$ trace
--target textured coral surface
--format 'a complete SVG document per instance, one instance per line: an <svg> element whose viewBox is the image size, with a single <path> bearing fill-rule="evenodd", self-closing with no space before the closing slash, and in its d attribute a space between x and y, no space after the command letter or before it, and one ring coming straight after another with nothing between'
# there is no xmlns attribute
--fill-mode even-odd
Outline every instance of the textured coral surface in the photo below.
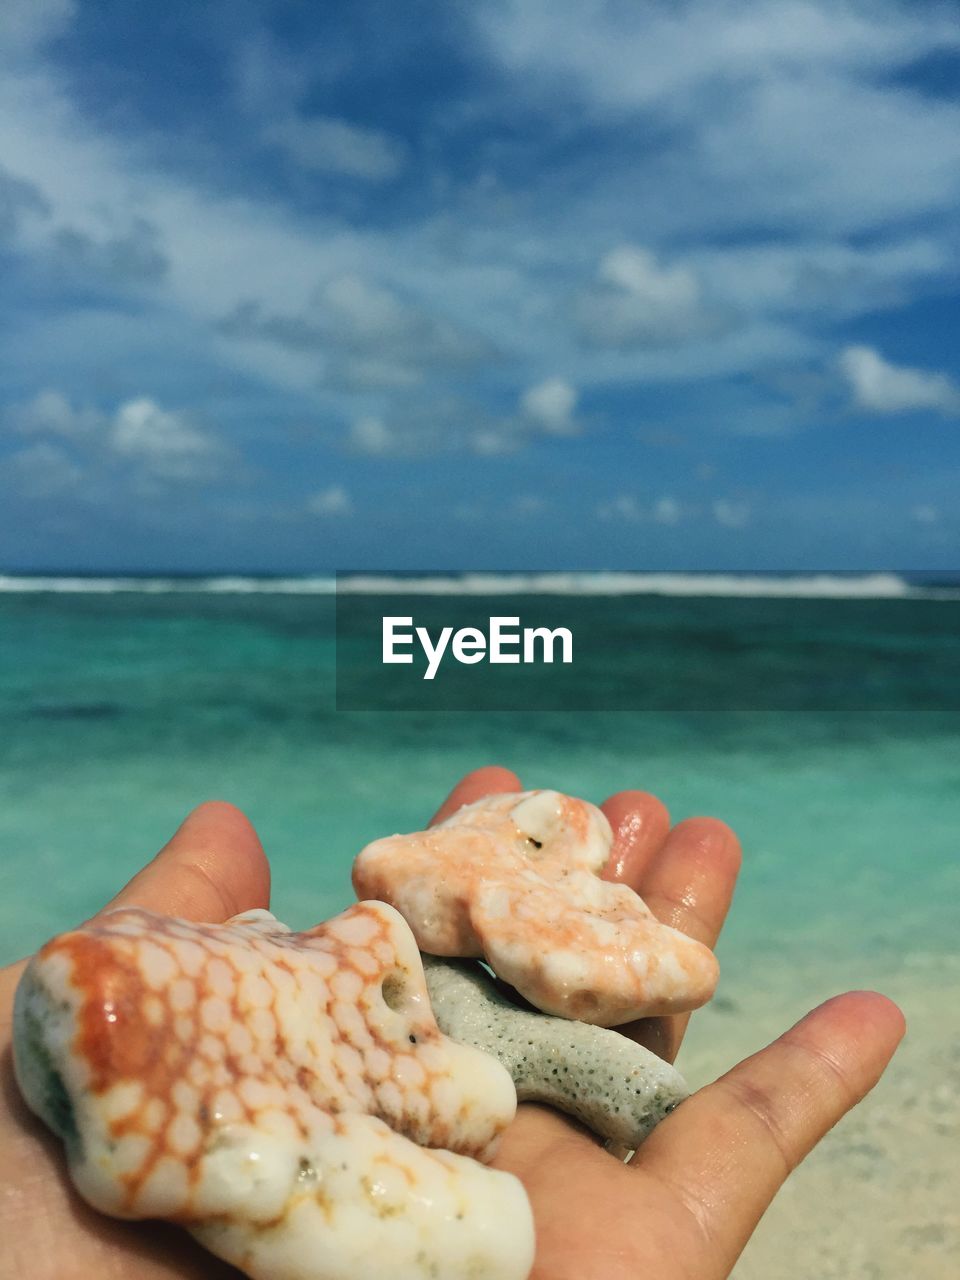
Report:
<svg viewBox="0 0 960 1280"><path fill-rule="evenodd" d="M519 1275L532 1238L526 1199L518 1182L462 1156L488 1157L516 1107L512 1082L495 1060L445 1039L433 1020L415 940L396 911L382 903L367 901L305 934L292 934L265 912L252 912L220 927L162 918L140 910L120 910L48 943L31 964L18 995L16 1037L18 1078L30 1103L66 1140L74 1181L93 1205L120 1216L170 1217L189 1226L211 1248L260 1277L375 1275L384 1249L393 1251L392 1275L459 1275L468 1262L480 1276L503 1247L485 1240L493 1220L516 1232L519 1258L504 1274Z"/></svg>
<svg viewBox="0 0 960 1280"><path fill-rule="evenodd" d="M607 1027L647 1015L679 1012L699 1007L713 994L719 973L716 960L709 948L656 920L639 896L629 887L600 879L612 845L612 831L602 811L587 802L551 790L492 796L462 808L445 822L426 831L383 838L365 847L354 863L353 878L358 897L377 897L396 906L411 926L422 950L439 956L484 957L496 973L542 1011Z"/></svg>
<svg viewBox="0 0 960 1280"><path fill-rule="evenodd" d="M517 1007L477 963L424 956L424 967L433 1010L443 1031L458 1042L471 1045L495 1056L512 1075L519 1100L543 1103L566 1112L620 1149L636 1149L648 1134L690 1092L676 1069L640 1044L618 1032Z"/></svg>

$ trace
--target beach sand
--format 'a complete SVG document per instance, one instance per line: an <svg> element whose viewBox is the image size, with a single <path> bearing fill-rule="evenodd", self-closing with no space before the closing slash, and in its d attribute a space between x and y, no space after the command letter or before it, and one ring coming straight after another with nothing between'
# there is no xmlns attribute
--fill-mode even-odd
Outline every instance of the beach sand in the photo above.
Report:
<svg viewBox="0 0 960 1280"><path fill-rule="evenodd" d="M877 975L876 987L897 1000L907 1017L908 1033L880 1085L832 1131L788 1180L747 1246L734 1272L736 1280L891 1280L948 1280L960 1261L960 1213L956 1177L960 1139L960 1023L955 1012L960 1002L960 959L917 952L904 967ZM679 1064L692 1086L701 1086L780 1033L806 1010L797 997L798 985L811 992L810 1005L840 989L812 962L807 973L769 974L757 985L745 975L725 976L722 1000L695 1016Z"/></svg>

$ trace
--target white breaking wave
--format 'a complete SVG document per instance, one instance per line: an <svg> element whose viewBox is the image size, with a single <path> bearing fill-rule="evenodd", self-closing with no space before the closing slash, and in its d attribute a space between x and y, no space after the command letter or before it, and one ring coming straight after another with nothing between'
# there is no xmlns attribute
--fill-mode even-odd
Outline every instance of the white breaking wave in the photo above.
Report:
<svg viewBox="0 0 960 1280"><path fill-rule="evenodd" d="M652 595L682 597L751 597L845 599L960 599L960 588L913 585L896 573L839 574L835 573L783 574L586 572L504 573L475 573L410 575L359 573L342 576L338 581L333 575L309 575L272 578L242 575L179 577L0 575L0 592L15 593L41 592L88 594L138 593L145 594L218 594L329 595L335 593L370 595L398 593L448 596L549 595L583 596Z"/></svg>
<svg viewBox="0 0 960 1280"><path fill-rule="evenodd" d="M705 573L678 573L578 572L572 573L427 575L419 577L400 578L389 575L356 575L340 579L338 591L371 595L399 590L411 594L480 595L527 594L575 595L579 596L647 594L673 596L861 598L907 598L927 594L927 588L916 588L894 573L855 575L817 574L789 576Z"/></svg>
<svg viewBox="0 0 960 1280"><path fill-rule="evenodd" d="M314 576L275 578L261 578L237 575L189 578L143 577L79 577L32 575L0 575L0 592L13 593L42 592L76 594L112 594L124 592L146 594L265 594L306 595L333 594L337 588L334 576Z"/></svg>

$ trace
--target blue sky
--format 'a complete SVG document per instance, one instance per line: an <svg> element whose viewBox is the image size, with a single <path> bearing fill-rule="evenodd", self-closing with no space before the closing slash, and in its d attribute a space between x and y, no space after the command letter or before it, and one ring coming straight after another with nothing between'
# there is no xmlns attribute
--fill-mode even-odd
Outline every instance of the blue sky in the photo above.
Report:
<svg viewBox="0 0 960 1280"><path fill-rule="evenodd" d="M8 0L0 12L0 562L8 568L316 570L339 567L956 568L960 559L960 282L960 15L956 4L834 0L681 1L514 0L300 3Z"/></svg>

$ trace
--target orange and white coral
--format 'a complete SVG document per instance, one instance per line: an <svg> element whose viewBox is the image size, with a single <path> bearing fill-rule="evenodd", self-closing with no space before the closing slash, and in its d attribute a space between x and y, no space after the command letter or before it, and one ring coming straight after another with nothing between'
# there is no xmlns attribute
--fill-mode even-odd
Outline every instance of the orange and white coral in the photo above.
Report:
<svg viewBox="0 0 960 1280"><path fill-rule="evenodd" d="M642 1016L696 1009L712 996L718 977L717 961L709 948L659 921L632 888L600 879L614 839L603 811L582 800L547 790L492 796L461 808L444 822L426 831L383 838L367 846L354 862L353 883L359 897L380 899L395 906L410 924L421 950L438 956L479 957L541 1011L601 1026L615 1026Z"/></svg>
<svg viewBox="0 0 960 1280"><path fill-rule="evenodd" d="M251 912L218 926L164 918L142 910L120 909L49 942L32 961L18 990L15 1015L15 1067L28 1104L65 1140L71 1174L82 1195L96 1208L121 1217L166 1217L184 1225L211 1250L261 1280L371 1280L375 1277L525 1277L532 1263L533 1227L526 1195L517 1179L475 1162L490 1157L517 1104L509 1074L492 1057L446 1039L433 1018L416 941L400 916L383 902L363 902L307 933L292 933L266 912Z"/></svg>

